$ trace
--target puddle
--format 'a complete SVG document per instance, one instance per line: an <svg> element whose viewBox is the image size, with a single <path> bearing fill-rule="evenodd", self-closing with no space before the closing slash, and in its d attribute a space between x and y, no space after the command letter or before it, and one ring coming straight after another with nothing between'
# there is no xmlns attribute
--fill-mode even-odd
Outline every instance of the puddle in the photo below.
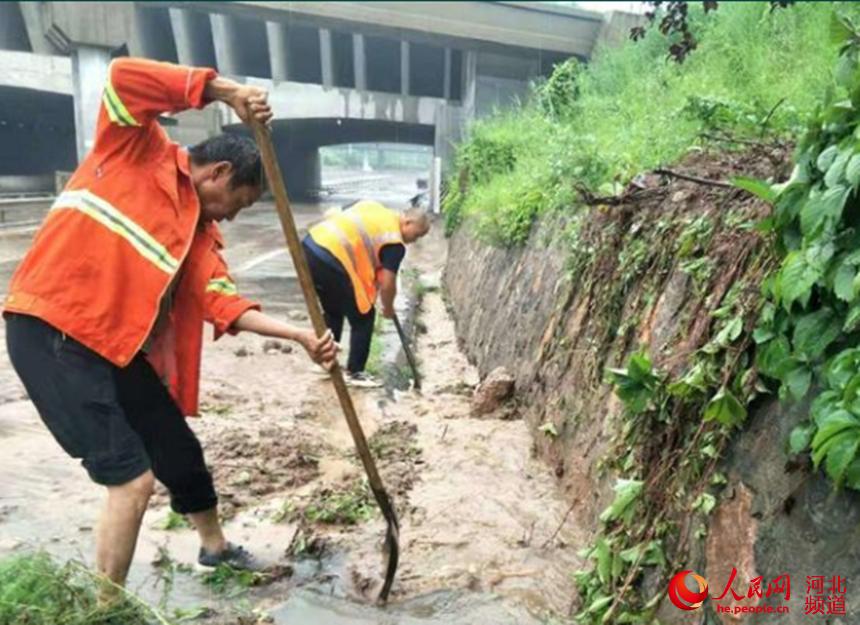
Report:
<svg viewBox="0 0 860 625"><path fill-rule="evenodd" d="M277 625L304 625L308 624L343 625L461 625L489 624L496 625L538 625L544 622L535 618L523 609L505 605L500 598L489 594L452 591L440 591L390 604L383 608L355 603L309 590L295 591L283 606L274 609L269 612Z"/></svg>

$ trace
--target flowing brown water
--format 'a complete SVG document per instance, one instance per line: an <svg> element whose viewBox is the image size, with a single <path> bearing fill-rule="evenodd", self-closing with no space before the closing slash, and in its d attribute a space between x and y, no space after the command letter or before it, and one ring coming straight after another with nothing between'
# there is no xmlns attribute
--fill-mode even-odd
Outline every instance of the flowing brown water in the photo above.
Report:
<svg viewBox="0 0 860 625"><path fill-rule="evenodd" d="M287 352L265 348L262 338L241 335L205 345L201 420L192 420L214 472L230 539L242 543L269 561L294 566L293 574L262 588L234 589L240 598L216 592L178 564L195 561L197 541L191 529L166 531L157 527L167 514L164 497L158 496L146 517L128 586L153 604L165 599L166 611L207 606L215 610L204 622L231 623L255 609L267 611L277 624L402 624L541 623L550 614L566 614L573 592L570 575L581 563L568 545L580 542L573 517L558 529L569 508L547 467L532 457L531 435L522 420L472 419L465 387L477 383L477 374L461 354L440 293L429 290L418 314L428 332L418 336L416 349L424 379L424 393L358 389L352 394L368 436L391 433L391 447L376 447L383 476L401 515L401 563L390 606L382 610L369 605L378 590L382 560L380 545L384 524L378 516L353 526L314 525L313 536L324 548L312 557L295 559L284 554L301 529L295 520L277 520L286 503L300 507L314 503L325 490L360 482L362 475L336 401L325 377L315 373L299 347ZM0 360L0 439L4 450L0 458L0 556L30 548L43 548L58 557L92 561L94 520L103 495L74 460L65 456L43 427L5 359ZM228 258L242 293L260 300L268 311L302 321L304 307L271 205L262 202L225 227ZM445 244L438 232L411 248L406 261L432 287L444 262ZM299 227L307 227L331 202L294 205ZM384 323L389 342L395 335ZM0 238L0 258L6 242Z"/></svg>

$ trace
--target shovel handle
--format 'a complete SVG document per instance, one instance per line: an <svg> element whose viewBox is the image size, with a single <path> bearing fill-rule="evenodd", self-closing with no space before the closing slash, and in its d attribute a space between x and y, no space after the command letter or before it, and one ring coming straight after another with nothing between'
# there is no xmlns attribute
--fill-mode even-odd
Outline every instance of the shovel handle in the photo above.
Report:
<svg viewBox="0 0 860 625"><path fill-rule="evenodd" d="M312 324L317 336L323 336L327 328L306 259L300 241L284 183L274 149L269 128L254 120L252 127L256 141L261 153L263 165L271 189L282 228L296 271ZM387 524L386 546L388 551L388 560L385 580L378 600L383 603L387 601L399 558L399 523L390 498L384 487L350 396L339 364L336 360L329 373L360 459L368 478L368 482Z"/></svg>
<svg viewBox="0 0 860 625"><path fill-rule="evenodd" d="M393 317L393 321L398 334L409 365L412 371L414 383L414 387L416 391L420 391L421 387L421 382L416 360L396 312Z"/></svg>

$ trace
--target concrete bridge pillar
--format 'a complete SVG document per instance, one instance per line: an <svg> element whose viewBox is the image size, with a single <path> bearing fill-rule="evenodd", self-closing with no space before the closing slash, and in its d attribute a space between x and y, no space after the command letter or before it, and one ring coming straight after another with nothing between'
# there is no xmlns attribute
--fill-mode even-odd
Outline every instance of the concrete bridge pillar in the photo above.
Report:
<svg viewBox="0 0 860 625"><path fill-rule="evenodd" d="M354 73L355 88L359 90L367 90L367 64L365 50L365 39L363 34L356 33L352 35L353 41L353 51Z"/></svg>
<svg viewBox="0 0 860 625"><path fill-rule="evenodd" d="M274 141L281 170L291 199L305 199L321 188L321 164L318 146L297 144L277 136L277 130Z"/></svg>
<svg viewBox="0 0 860 625"><path fill-rule="evenodd" d="M452 52L451 48L445 48L444 53L443 89L443 98L447 100L451 99L451 85L452 63Z"/></svg>
<svg viewBox="0 0 860 625"><path fill-rule="evenodd" d="M22 15L19 2L6 2L0 4L0 50L30 51L31 48L26 29L24 19Z"/></svg>
<svg viewBox="0 0 860 625"><path fill-rule="evenodd" d="M210 20L206 14L190 11L180 8L170 7L169 13L171 28L173 32L178 60L182 64L196 66L213 67L217 64L211 30Z"/></svg>
<svg viewBox="0 0 860 625"><path fill-rule="evenodd" d="M109 49L92 46L76 46L71 52L73 92L77 156L80 163L93 146L97 121L103 90L108 74L108 68L111 58Z"/></svg>
<svg viewBox="0 0 860 625"><path fill-rule="evenodd" d="M334 54L332 40L332 34L329 29L321 28L319 31L320 55L321 71L322 85L327 88L334 87Z"/></svg>
<svg viewBox="0 0 860 625"><path fill-rule="evenodd" d="M210 16L216 60L219 72L226 74L237 75L241 73L238 62L240 57L237 47L242 44L235 39L235 30L232 18L226 15L213 13Z"/></svg>
<svg viewBox="0 0 860 625"><path fill-rule="evenodd" d="M401 63L401 95L409 95L410 91L410 49L408 41L401 41L401 53L400 57Z"/></svg>
<svg viewBox="0 0 860 625"><path fill-rule="evenodd" d="M462 107L464 111L466 119L474 119L476 110L477 94L477 51L465 51L462 56L462 69L461 74L463 83L461 89Z"/></svg>
<svg viewBox="0 0 860 625"><path fill-rule="evenodd" d="M272 79L276 81L286 81L290 79L289 62L289 47L288 30L287 25L281 22L267 22L266 26L269 50Z"/></svg>

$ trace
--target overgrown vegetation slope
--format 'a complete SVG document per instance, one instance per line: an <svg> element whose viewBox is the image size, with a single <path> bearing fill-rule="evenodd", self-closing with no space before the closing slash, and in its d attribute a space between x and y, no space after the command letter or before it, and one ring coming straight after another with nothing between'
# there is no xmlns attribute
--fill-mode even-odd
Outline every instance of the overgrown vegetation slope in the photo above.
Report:
<svg viewBox="0 0 860 625"><path fill-rule="evenodd" d="M674 162L699 144L730 134L734 139L757 138L764 134L787 136L799 134L826 89L834 84L831 71L838 49L827 34L836 4L800 3L776 11L766 2L725 3L707 15L691 6L690 22L700 44L682 65L667 56L672 41L651 28L643 39L616 49L600 50L588 66L571 61L559 67L547 82L535 87L535 97L520 107L476 123L460 149L444 206L449 232L466 218L482 238L500 246L524 243L536 215L547 210L576 210L579 186L599 195L610 195L641 172ZM858 14L860 7L846 3L839 11Z"/></svg>

